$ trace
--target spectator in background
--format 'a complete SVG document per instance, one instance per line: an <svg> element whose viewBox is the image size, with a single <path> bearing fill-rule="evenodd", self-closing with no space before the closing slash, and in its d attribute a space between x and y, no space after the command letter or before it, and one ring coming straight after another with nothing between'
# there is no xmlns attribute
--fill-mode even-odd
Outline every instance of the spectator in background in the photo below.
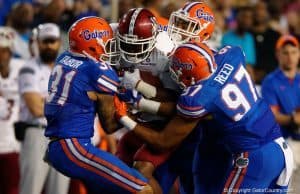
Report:
<svg viewBox="0 0 300 194"><path fill-rule="evenodd" d="M21 100L20 120L26 122L28 126L27 125L24 141L23 139L20 155L21 178L20 187L20 194L40 194L45 184L45 194L66 194L68 190L68 178L58 172L43 161L43 157L47 148L48 140L44 135L45 128L47 123L44 114L44 105L47 94L48 82L52 68L57 57L61 42L60 39L61 37L59 28L56 24L50 23L38 25L37 32L37 43L39 50L39 57L28 61L20 71L19 78L19 85Z"/></svg>
<svg viewBox="0 0 300 194"><path fill-rule="evenodd" d="M215 12L215 26L214 31L210 39L208 40L207 41L207 45L211 48L215 50L217 50L221 48L222 44L222 38L224 34L225 28L225 22L223 17L221 13L219 12Z"/></svg>
<svg viewBox="0 0 300 194"><path fill-rule="evenodd" d="M41 7L42 5L40 12L36 13L33 24L34 27L38 26L39 24L46 23L54 23L60 26L60 27L64 27L64 24L63 15L66 9L66 4L64 0L52 0L47 4L48 3L40 5Z"/></svg>
<svg viewBox="0 0 300 194"><path fill-rule="evenodd" d="M292 5L288 7L286 14L286 18L287 18L289 32L298 39L299 42L300 40L300 2L299 5L295 4L293 7Z"/></svg>
<svg viewBox="0 0 300 194"><path fill-rule="evenodd" d="M268 4L268 8L270 15L270 27L274 30L280 33L280 34L284 34L288 33L288 26L286 18L283 12L285 5L286 1L278 0L266 0L267 4Z"/></svg>
<svg viewBox="0 0 300 194"><path fill-rule="evenodd" d="M297 66L300 58L299 43L297 39L293 36L289 35L282 35L278 40L276 44L276 51L279 67L274 71L268 75L267 75L262 84L262 94L263 96L271 106L273 112L278 122L282 126L284 138L291 136L296 139L300 139L300 133L295 133L298 129L297 125L300 125L300 113L297 112L300 107L300 75Z"/></svg>
<svg viewBox="0 0 300 194"><path fill-rule="evenodd" d="M7 17L11 11L12 8L15 4L20 2L20 0L0 0L0 26L4 26L7 22ZM23 4L25 2L32 3L32 0L22 0Z"/></svg>
<svg viewBox="0 0 300 194"><path fill-rule="evenodd" d="M18 82L18 74L20 69L24 63L24 61L19 59L12 58L13 52L13 38L11 35L10 30L6 27L0 27L0 127L0 172L0 193L5 194L18 194L19 190L19 147L19 143L16 139L14 134L14 130L13 123L18 120L19 112L19 105Z"/></svg>
<svg viewBox="0 0 300 194"><path fill-rule="evenodd" d="M300 82L300 74L297 67L300 57L299 43L297 39L293 36L289 35L282 35L278 40L276 44L276 49L279 66L280 67L268 75L267 75L262 84L262 95L269 104L274 114L277 121L280 125L282 130L283 137L288 138L289 143L294 153L294 157L296 166L296 170L294 173L294 178L300 178L300 130ZM292 182L292 186L295 186L299 188L299 180L295 179Z"/></svg>
<svg viewBox="0 0 300 194"><path fill-rule="evenodd" d="M252 30L253 37L254 37L256 53L256 64L254 68L255 76L255 83L260 84L265 75L277 68L277 63L275 55L275 43L281 35L277 32L270 28L269 23L270 18L268 13L267 4L263 1L258 1L256 5L253 8L253 12L255 16L254 19L254 24Z"/></svg>
<svg viewBox="0 0 300 194"><path fill-rule="evenodd" d="M99 0L75 0L74 3L74 10L73 8L74 16L76 16L72 19L74 19L72 23L79 19L83 17L92 16L99 16L99 12L101 8L101 4Z"/></svg>
<svg viewBox="0 0 300 194"><path fill-rule="evenodd" d="M169 2L165 5L163 5L162 9L164 10L161 14L161 16L165 18L169 18L169 17L174 10L179 10L177 9L182 8L177 5L179 4L173 1L171 1Z"/></svg>
<svg viewBox="0 0 300 194"><path fill-rule="evenodd" d="M215 0L215 9L222 14L224 19L225 19L225 22L227 29L231 29L229 30L235 29L237 24L236 19L236 12L233 8L233 0Z"/></svg>
<svg viewBox="0 0 300 194"><path fill-rule="evenodd" d="M25 59L29 59L31 56L28 49L29 39L30 39L31 27L33 21L34 15L32 4L28 3L24 2L26 3L19 3L14 6L9 16L8 17L7 25L12 27L15 30L14 35L14 55L17 57Z"/></svg>
<svg viewBox="0 0 300 194"><path fill-rule="evenodd" d="M54 23L58 25L61 30L61 33L62 47L61 51L67 48L68 47L67 40L67 32L69 28L73 21L74 16L73 11L75 10L67 10L66 4L64 0L45 0L43 1L46 1L42 3L43 0L39 0L40 1L41 1L39 5L40 7L39 11L35 15L35 19L33 23L33 27L37 27L39 24L46 23Z"/></svg>
<svg viewBox="0 0 300 194"><path fill-rule="evenodd" d="M159 30L167 31L168 19L162 16L161 13L161 8L162 10L161 4L162 4L161 0L141 0L141 2L144 7L152 12L156 19L158 24L159 24Z"/></svg>
<svg viewBox="0 0 300 194"><path fill-rule="evenodd" d="M230 30L226 33L224 35L222 39L222 44L223 46L230 45L239 46L243 49L246 56L246 62L247 66L246 67L248 71L252 78L254 78L253 69L256 63L255 46L254 38L253 37L251 33L249 32L252 27L253 23L253 16L252 7L241 7L238 9L237 16L237 25L235 30Z"/></svg>
<svg viewBox="0 0 300 194"><path fill-rule="evenodd" d="M128 10L134 7L134 2L131 0L119 0L119 8L118 13L119 11L118 16L120 17L124 15L126 13L127 13Z"/></svg>

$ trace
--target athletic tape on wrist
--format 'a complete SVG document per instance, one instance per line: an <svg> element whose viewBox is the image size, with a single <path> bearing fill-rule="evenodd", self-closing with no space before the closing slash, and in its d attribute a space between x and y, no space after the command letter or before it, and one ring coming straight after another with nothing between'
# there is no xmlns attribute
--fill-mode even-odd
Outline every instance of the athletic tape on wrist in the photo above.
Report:
<svg viewBox="0 0 300 194"><path fill-rule="evenodd" d="M160 106L161 103L156 101L150 100L143 98L142 97L138 104L138 109L144 112L152 113L153 114L157 114L158 110L159 110Z"/></svg>
<svg viewBox="0 0 300 194"><path fill-rule="evenodd" d="M136 122L127 116L123 116L122 118L121 116L120 123L129 130L133 130L137 124Z"/></svg>
<svg viewBox="0 0 300 194"><path fill-rule="evenodd" d="M155 87L141 80L137 83L136 90L140 92L144 95L144 96L148 98L152 98L156 97L157 92Z"/></svg>

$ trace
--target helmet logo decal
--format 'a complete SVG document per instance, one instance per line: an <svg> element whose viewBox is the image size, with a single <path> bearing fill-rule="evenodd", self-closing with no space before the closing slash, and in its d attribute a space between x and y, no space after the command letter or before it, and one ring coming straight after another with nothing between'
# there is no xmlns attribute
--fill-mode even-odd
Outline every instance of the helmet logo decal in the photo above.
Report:
<svg viewBox="0 0 300 194"><path fill-rule="evenodd" d="M181 63L179 59L175 58L173 58L172 64L175 69L182 69L191 70L193 69L193 65L189 63Z"/></svg>
<svg viewBox="0 0 300 194"><path fill-rule="evenodd" d="M104 37L109 37L110 33L108 30L98 31L100 30L95 30L91 32L88 30L84 30L83 32L83 36L85 40L95 39L100 38L100 39Z"/></svg>
<svg viewBox="0 0 300 194"><path fill-rule="evenodd" d="M196 15L199 19L203 19L208 22L213 22L214 21L214 17L213 16L208 14L209 13L204 12L204 10L203 9L199 9L196 11Z"/></svg>

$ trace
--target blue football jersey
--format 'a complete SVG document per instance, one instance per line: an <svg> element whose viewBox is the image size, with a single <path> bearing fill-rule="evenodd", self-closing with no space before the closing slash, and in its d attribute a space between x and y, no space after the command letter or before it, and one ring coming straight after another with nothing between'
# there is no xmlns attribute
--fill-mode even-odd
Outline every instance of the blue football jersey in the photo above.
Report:
<svg viewBox="0 0 300 194"><path fill-rule="evenodd" d="M86 57L78 56L66 51L59 56L53 69L50 78L48 88L48 97L44 109L48 124L45 133L46 136L63 138L77 137L78 138L87 138L93 135L95 112L95 102L88 98L87 92L92 91L99 93L109 94L111 95L115 93L119 84L119 80L117 75L113 69L108 65L104 63L98 63Z"/></svg>
<svg viewBox="0 0 300 194"><path fill-rule="evenodd" d="M220 50L215 56L216 63L218 67L215 73L208 79L200 82L195 85L188 87L181 95L178 101L177 106L178 113L186 117L193 118L198 118L209 114L213 116L213 128L217 130L221 140L230 151L235 152L245 151L250 149L254 149L267 142L281 136L279 128L271 111L267 104L258 96L253 83L245 68L245 56L240 47L233 47L227 46Z"/></svg>

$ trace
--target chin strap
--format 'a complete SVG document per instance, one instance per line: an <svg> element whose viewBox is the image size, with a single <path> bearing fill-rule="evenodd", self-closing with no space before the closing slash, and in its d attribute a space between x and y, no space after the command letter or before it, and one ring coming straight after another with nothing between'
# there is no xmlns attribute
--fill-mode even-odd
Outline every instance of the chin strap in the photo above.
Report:
<svg viewBox="0 0 300 194"><path fill-rule="evenodd" d="M96 62L99 62L99 60L98 60L89 54L84 50L81 52L87 57Z"/></svg>

